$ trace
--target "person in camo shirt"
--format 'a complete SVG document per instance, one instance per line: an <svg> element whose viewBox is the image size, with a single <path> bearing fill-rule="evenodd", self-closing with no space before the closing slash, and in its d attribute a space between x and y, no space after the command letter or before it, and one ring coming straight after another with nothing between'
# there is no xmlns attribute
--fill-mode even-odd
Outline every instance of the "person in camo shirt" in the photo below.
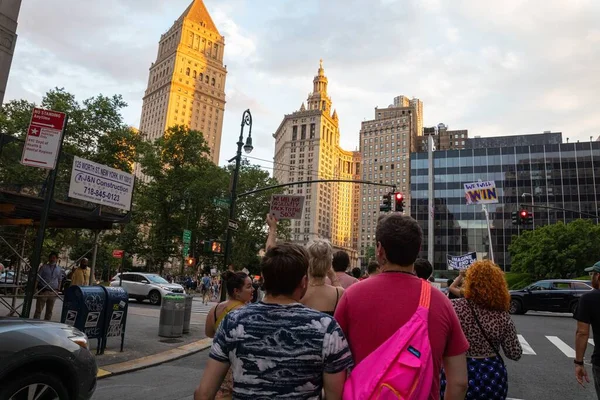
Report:
<svg viewBox="0 0 600 400"><path fill-rule="evenodd" d="M307 252L303 247L293 244L283 244L270 247L262 261L261 267L266 295L263 301L246 306L227 315L217 331L206 367L199 386L195 393L195 400L212 399L231 365L233 373L233 399L319 399L323 390L328 400L341 399L347 371L353 364L348 344L337 322L330 316L303 306L300 301L307 291L309 258Z"/></svg>

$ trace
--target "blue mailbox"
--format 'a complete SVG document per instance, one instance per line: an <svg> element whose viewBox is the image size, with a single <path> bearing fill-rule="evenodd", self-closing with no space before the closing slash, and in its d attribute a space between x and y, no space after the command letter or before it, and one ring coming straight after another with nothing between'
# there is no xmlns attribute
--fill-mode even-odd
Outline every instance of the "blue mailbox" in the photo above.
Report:
<svg viewBox="0 0 600 400"><path fill-rule="evenodd" d="M121 287L104 287L106 294L106 307L105 320L104 324L106 333L103 343L101 351L103 353L106 347L107 337L121 337L121 345L120 350L123 351L124 339L128 308L129 296L126 290Z"/></svg>
<svg viewBox="0 0 600 400"><path fill-rule="evenodd" d="M101 349L101 343L105 337L106 307L107 294L105 288L101 286L72 286L67 289L65 293L61 317L61 322L74 327L82 331L91 339L98 339L98 351Z"/></svg>

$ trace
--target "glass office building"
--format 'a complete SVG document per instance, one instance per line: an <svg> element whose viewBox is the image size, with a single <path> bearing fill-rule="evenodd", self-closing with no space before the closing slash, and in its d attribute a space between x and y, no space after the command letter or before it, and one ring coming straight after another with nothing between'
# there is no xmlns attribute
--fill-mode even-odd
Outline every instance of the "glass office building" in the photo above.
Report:
<svg viewBox="0 0 600 400"><path fill-rule="evenodd" d="M600 141L577 143L557 143L555 134L550 134L545 144L536 134L535 144L523 145L523 135L512 144L506 136L501 147L487 147L489 141L470 139L470 149L434 151L434 269L446 269L447 255L460 255L475 251L480 259L488 256L489 237L485 217L481 205L466 205L463 183L492 180L496 182L499 203L489 205L492 242L495 262L510 271L510 257L508 249L513 236L518 235L524 229L530 229L560 221L569 222L580 217L579 213L538 207L527 207L534 214L533 226L525 227L512 225L512 212L519 210L522 204L571 210L597 215L600 205ZM424 239L421 257L428 258L428 153L411 153L411 214L423 227Z"/></svg>

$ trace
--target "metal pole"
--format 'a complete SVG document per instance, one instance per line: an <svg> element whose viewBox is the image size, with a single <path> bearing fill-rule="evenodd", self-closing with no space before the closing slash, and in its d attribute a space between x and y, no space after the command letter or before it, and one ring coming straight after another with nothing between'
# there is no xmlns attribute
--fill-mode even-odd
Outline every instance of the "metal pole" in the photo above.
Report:
<svg viewBox="0 0 600 400"><path fill-rule="evenodd" d="M12 280L15 285L11 304L12 310L9 315L14 315L15 308L16 304L16 296L19 295L21 279L21 271L23 268L23 262L26 244L27 235L28 231L28 227L24 227L22 246L21 250L20 259L16 266L17 270L16 271L15 279Z"/></svg>
<svg viewBox="0 0 600 400"><path fill-rule="evenodd" d="M237 152L234 158L235 162L235 166L231 188L230 197L229 220L235 220L237 193L236 194L237 189L242 153L242 148L244 144L243 139L243 133L245 125L249 125L249 131L251 136L252 124L252 117L249 109L243 113L241 125L240 135L237 144ZM231 257L232 235L233 231L228 226L226 240L224 262L224 270L228 269Z"/></svg>
<svg viewBox="0 0 600 400"><path fill-rule="evenodd" d="M434 212L435 208L434 195L434 165L433 154L434 140L431 134L428 138L428 164L429 168L428 175L428 259L435 269L434 254Z"/></svg>
<svg viewBox="0 0 600 400"><path fill-rule="evenodd" d="M48 217L53 198L56 179L58 172L66 128L68 124L69 115L66 115L58 148L58 154L55 168L51 170L47 181L47 185L45 193L44 204L40 218L40 222L34 246L33 254L30 261L30 269L23 306L22 318L29 318L35 290L35 286L37 279L43 245Z"/></svg>
<svg viewBox="0 0 600 400"><path fill-rule="evenodd" d="M91 264L90 277L89 285L95 285L96 281L95 280L95 269L97 258L98 242L100 230L96 230L95 232L94 230L94 243L92 255L92 260Z"/></svg>
<svg viewBox="0 0 600 400"><path fill-rule="evenodd" d="M489 245L489 253L490 259L493 263L494 262L494 258L492 240L491 229L489 216L489 212L487 206L488 205L483 204L482 207L486 217Z"/></svg>

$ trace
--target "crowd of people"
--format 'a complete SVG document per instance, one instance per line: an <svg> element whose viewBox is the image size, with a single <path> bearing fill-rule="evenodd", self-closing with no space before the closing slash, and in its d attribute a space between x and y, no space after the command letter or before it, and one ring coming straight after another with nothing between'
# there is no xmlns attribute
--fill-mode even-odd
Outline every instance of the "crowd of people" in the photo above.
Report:
<svg viewBox="0 0 600 400"><path fill-rule="evenodd" d="M212 308L207 317L206 335L214 338L209 360L195 395L196 400L231 398L350 399L394 398L411 399L506 399L508 390L507 372L501 352L509 359L518 360L522 353L515 326L508 312L510 295L501 269L489 260L477 261L450 286L453 300L430 284L433 268L429 262L418 258L422 241L422 232L417 222L408 216L393 213L379 219L376 231L376 261L369 262L365 276L361 276L360 269L349 274L350 259L347 253L334 250L328 241L316 240L305 247L289 243L277 243L277 220L267 215L269 231L265 254L261 263L261 275L264 298L256 303L252 278L241 272L227 272L221 277L229 299Z"/></svg>

